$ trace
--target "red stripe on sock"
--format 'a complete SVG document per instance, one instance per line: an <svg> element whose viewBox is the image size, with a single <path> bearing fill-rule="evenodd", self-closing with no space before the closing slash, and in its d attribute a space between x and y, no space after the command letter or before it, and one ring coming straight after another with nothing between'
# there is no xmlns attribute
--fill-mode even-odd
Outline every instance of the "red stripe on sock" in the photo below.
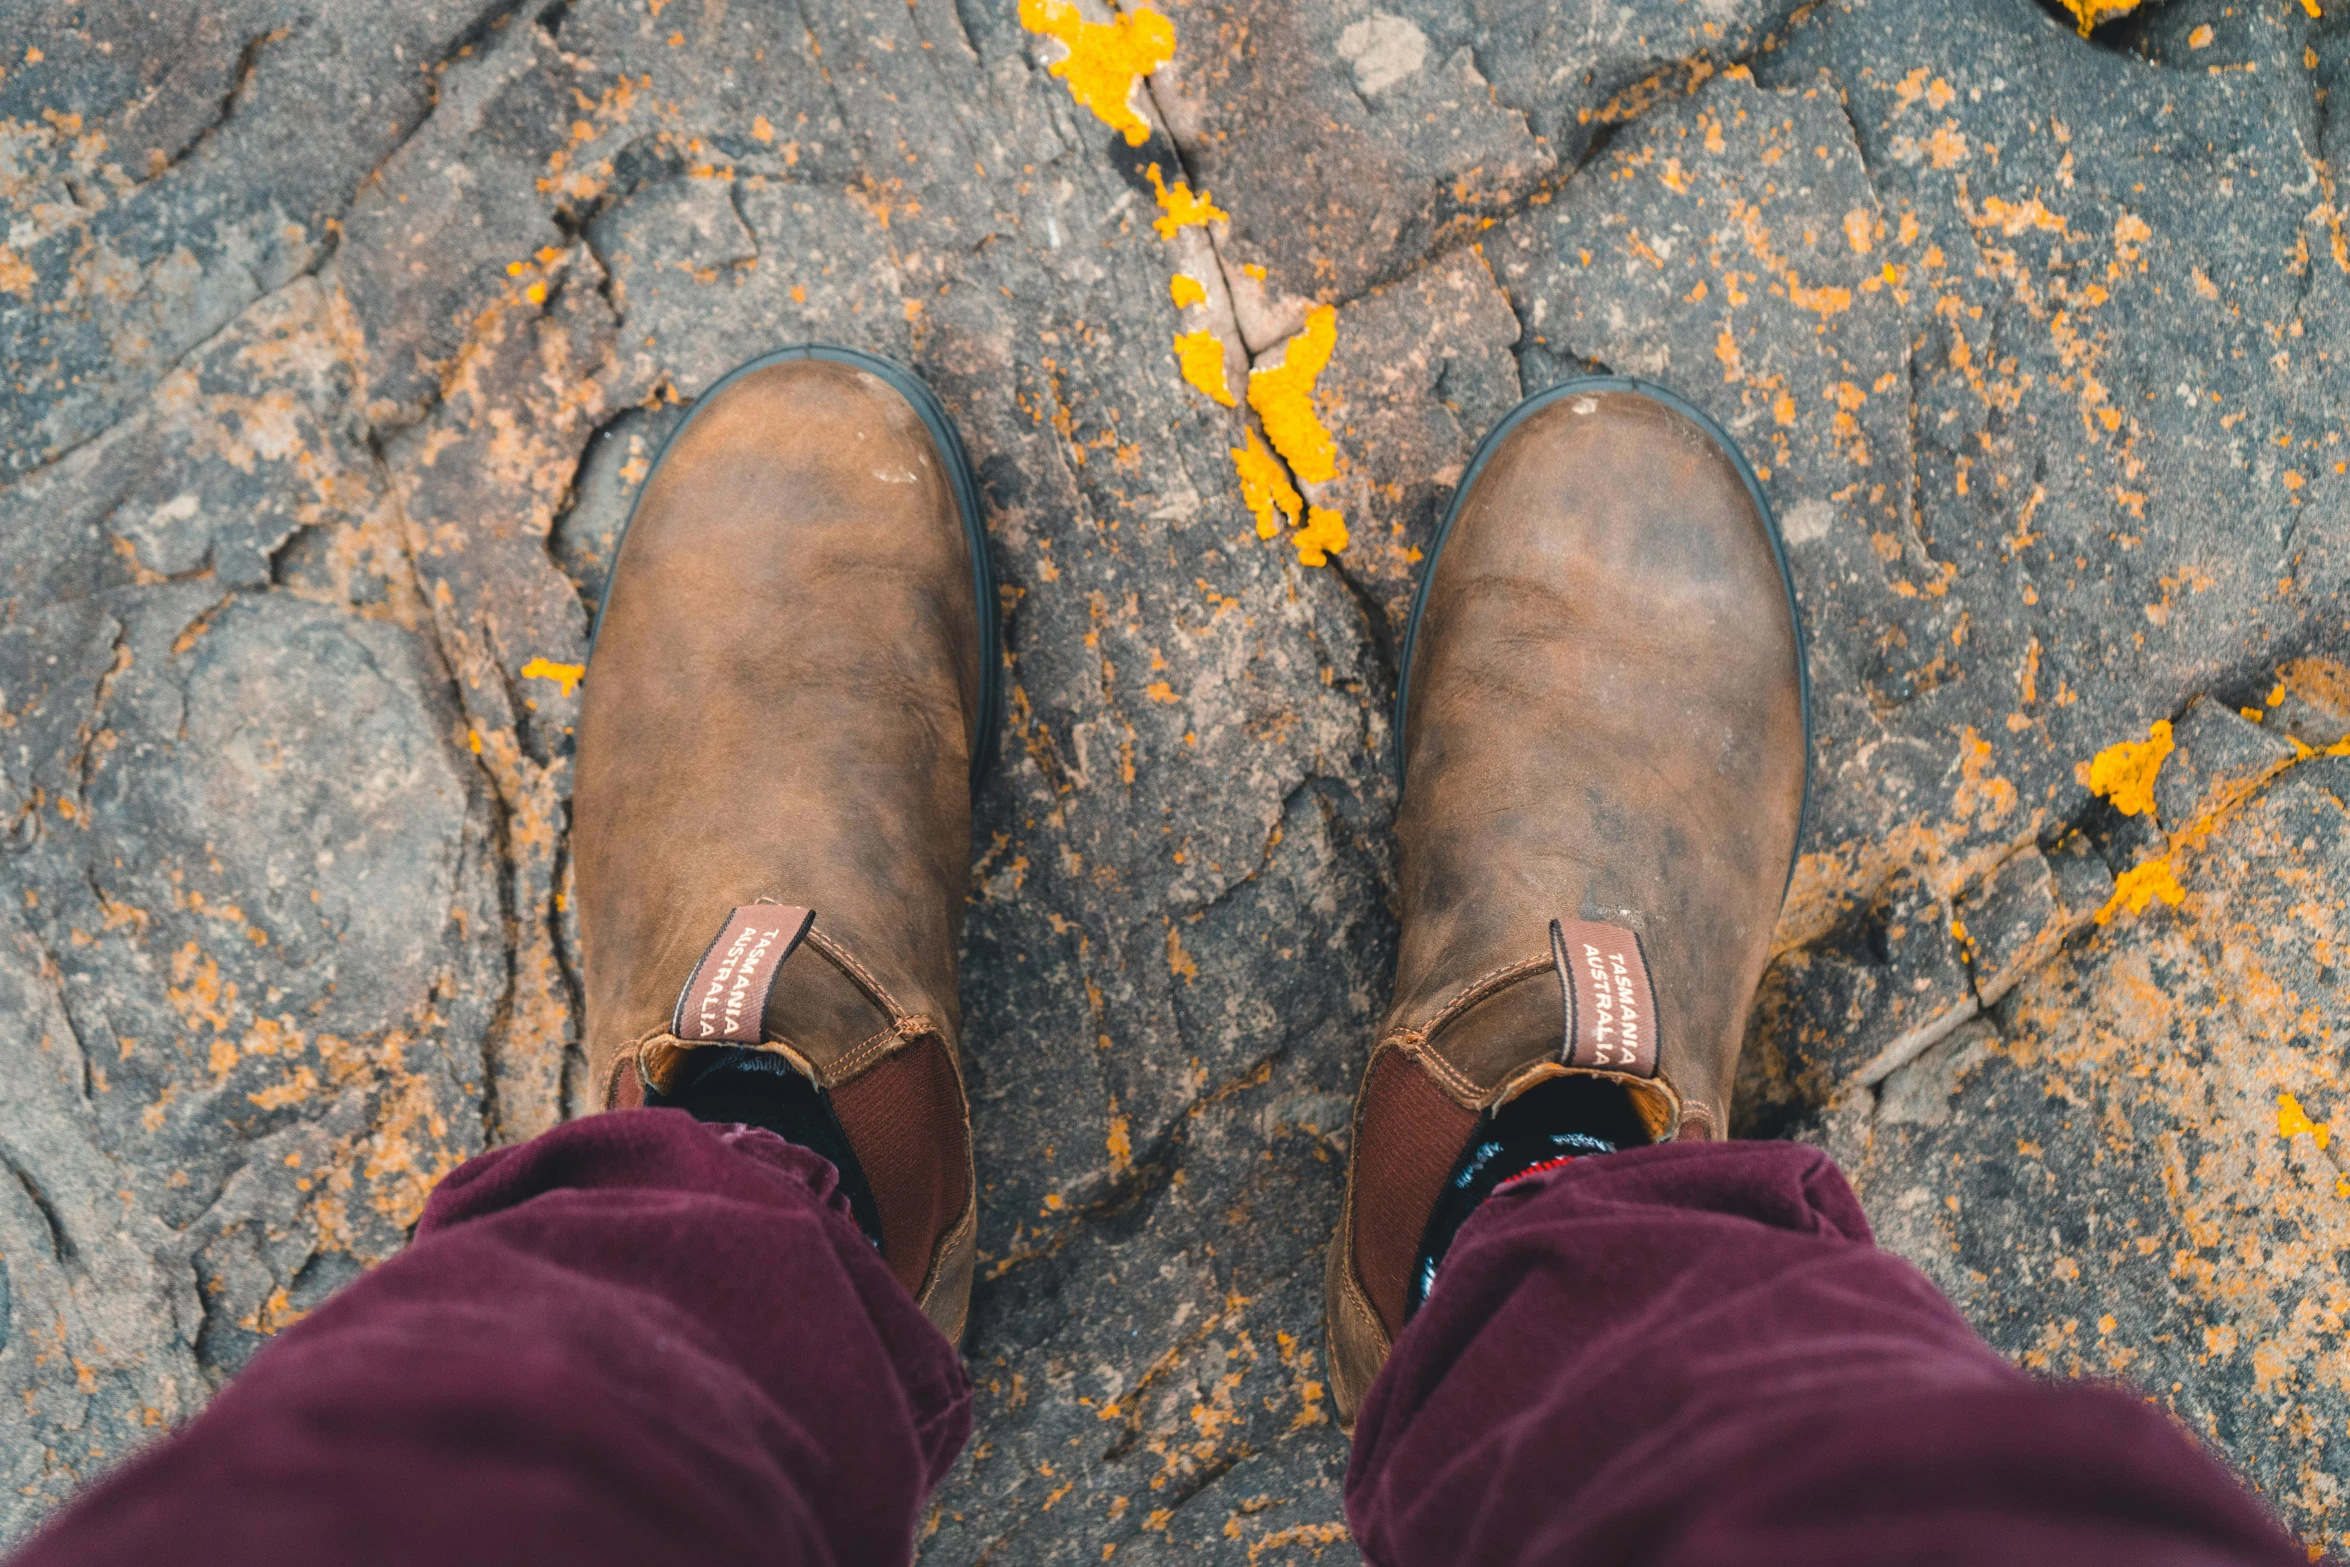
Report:
<svg viewBox="0 0 2350 1567"><path fill-rule="evenodd" d="M1569 1165L1586 1155L1565 1155L1547 1159L1532 1165L1499 1183L1494 1189L1495 1195L1532 1176Z"/></svg>

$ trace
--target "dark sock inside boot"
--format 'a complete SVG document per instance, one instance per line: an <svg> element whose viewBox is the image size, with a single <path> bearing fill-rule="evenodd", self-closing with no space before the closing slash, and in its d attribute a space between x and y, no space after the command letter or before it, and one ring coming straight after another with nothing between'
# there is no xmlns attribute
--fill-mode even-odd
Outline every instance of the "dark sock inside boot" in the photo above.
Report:
<svg viewBox="0 0 2350 1567"><path fill-rule="evenodd" d="M666 1093L647 1089L646 1106L680 1108L701 1122L748 1124L766 1129L829 1160L838 1170L840 1185L860 1229L879 1247L881 1230L871 1187L826 1096L784 1058L772 1052L727 1046L707 1046L685 1051Z"/></svg>
<svg viewBox="0 0 2350 1567"><path fill-rule="evenodd" d="M1650 1136L1623 1085L1605 1078L1570 1076L1545 1080L1484 1119L1446 1184L1425 1230L1407 1300L1406 1319L1420 1307L1455 1236L1473 1211L1498 1188L1514 1178L1576 1159L1649 1144Z"/></svg>

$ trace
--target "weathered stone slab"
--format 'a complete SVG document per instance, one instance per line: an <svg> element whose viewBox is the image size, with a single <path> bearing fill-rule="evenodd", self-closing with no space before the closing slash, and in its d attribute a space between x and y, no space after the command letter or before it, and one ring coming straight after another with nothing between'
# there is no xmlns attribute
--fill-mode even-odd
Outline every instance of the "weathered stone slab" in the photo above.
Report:
<svg viewBox="0 0 2350 1567"><path fill-rule="evenodd" d="M1479 254L1466 248L1344 306L1338 313L1338 344L1317 391L1345 453L1343 471L1318 498L1343 509L1353 536L1337 568L1379 608L1374 623L1393 676L1421 557L1479 440L1521 399L1520 380L1510 349L1520 333L1517 319Z"/></svg>
<svg viewBox="0 0 2350 1567"><path fill-rule="evenodd" d="M454 720L430 646L403 628L276 594L224 597L197 585L117 591L84 623L107 635L71 676L10 705L20 733L52 754L10 766L17 816L11 855L11 1044L19 1072L5 1150L41 1222L14 1208L7 1222L16 1397L1 1412L18 1496L50 1500L163 1422L187 1413L266 1336L403 1242L433 1181L482 1145L480 1044L503 985L493 933L498 899L486 799L449 744Z"/></svg>
<svg viewBox="0 0 2350 1567"><path fill-rule="evenodd" d="M1289 6L1186 0L1167 8L1186 46L1152 84L1188 174L1232 216L1224 251L1229 267L1262 266L1266 294L1342 301L1411 270L1431 248L1475 232L1481 220L1504 212L1552 173L1556 159L1531 133L1524 114L1498 101L1467 41L1438 45L1414 18L1364 6Z"/></svg>
<svg viewBox="0 0 2350 1567"><path fill-rule="evenodd" d="M1805 92L1830 83L1875 189L1886 232L1870 241L1911 355L1897 396L1916 448L1916 536L1947 585L1931 617L1895 620L1912 675L1903 686L1864 676L1868 707L1832 707L1818 867L1832 883L1891 849L1936 864L1943 884L1963 883L2016 844L2085 820L2074 767L2206 691L2233 704L2259 700L2251 685L2308 625L2339 626L2343 569L2342 379L2329 346L2350 282L2320 190L2313 65L2336 44L2294 9L2168 5L2133 27L2135 54L2088 41L2024 0L1958 8L1824 6L1754 67L1764 85ZM1874 777L1902 750L1940 772L1902 795Z"/></svg>
<svg viewBox="0 0 2350 1567"><path fill-rule="evenodd" d="M2018 980L2051 958L2071 936L2106 910L2114 894L2114 874L2084 836L2074 833L2045 854L2036 845L2020 850L1968 891L1955 903L1955 933L1967 962L1978 1002L1986 1007L1997 1003Z"/></svg>
<svg viewBox="0 0 2350 1567"><path fill-rule="evenodd" d="M2166 758L2154 781L2154 802L2160 822L2173 833L2189 831L2248 798L2274 776L2297 761L2304 750L2290 738L2206 697L2197 697L2173 727L2174 751Z"/></svg>
<svg viewBox="0 0 2350 1567"><path fill-rule="evenodd" d="M933 1506L930 1561L1348 1560L1321 1360L1320 1281L1358 1067L1393 961L1386 720L1403 606L1460 464L1520 393L1596 367L1661 378L1715 413L1754 459L1791 546L1820 699L1820 800L1755 1026L1742 1121L1822 1137L1846 1159L1886 1241L1923 1262L2003 1348L2036 1366L2126 1374L2221 1443L2312 1538L2340 1536L2336 1149L2278 1130L2284 1092L2318 1125L2337 1116L2342 760L2318 756L2350 730L2342 342L2350 267L2331 184L2345 30L2290 6L2171 0L2087 41L2030 0L1638 0L1593 11L1512 2L1174 3L1178 56L1137 101L1159 129L1135 150L1072 101L1010 5L733 6L586 0L514 10L95 6L0 77L0 335L8 486L0 491L0 745L11 1098L0 1132L9 1534L110 1458L189 1411L270 1332L397 1245L429 1179L472 1150L575 1112L576 938L563 897L574 676L627 506L683 408L742 357L815 336L911 362L950 404L978 465L1005 602L1011 706L1003 767L981 798L964 996L983 1179L976 1442ZM1218 334L1268 357L1314 298L1338 304L1338 346L1316 394L1346 463L1313 499L1345 509L1355 541L1324 571L1256 534L1231 478L1243 425L1176 377L1174 272L1203 276ZM2178 726L2153 816L2119 817L2075 769L2160 718ZM1155 234L1151 159L1211 190L1230 225ZM2115 873L2168 854L2184 901L2112 909Z"/></svg>
<svg viewBox="0 0 2350 1567"><path fill-rule="evenodd" d="M2283 1135L2284 1095L2321 1126L2342 1113L2344 1004L2339 899L2322 893L2350 876L2350 781L2339 758L2295 766L2186 860L2184 905L2120 918L2023 980L1985 1024L1972 1024L1883 1084L1872 1111L1832 1135L1885 1240L1924 1267L2001 1350L2049 1374L2119 1377L2145 1389L2231 1458L2314 1539L2339 1540L2340 1464L2330 1437L2350 1411L2337 1308L2350 1221L2340 1146L2326 1133Z"/></svg>
<svg viewBox="0 0 2350 1567"><path fill-rule="evenodd" d="M412 130L432 104L436 68L490 18L487 6L426 0L390 11L257 0L165 7L113 0L78 8L69 24L37 28L0 82L0 133L10 225L0 253L0 290L16 302L0 312L0 427L11 435L0 451L10 473L30 470L105 430L192 350L256 300L316 266L333 246L333 227L357 186Z"/></svg>
<svg viewBox="0 0 2350 1567"><path fill-rule="evenodd" d="M1795 1120L1826 1108L1853 1089L1878 1080L1943 1037L1976 1012L1978 1003L1948 906L1924 879L1906 871L1890 880L1880 894L1822 940L1782 954L1765 973L1739 1069L1734 1126L1742 1135L1778 1135Z"/></svg>

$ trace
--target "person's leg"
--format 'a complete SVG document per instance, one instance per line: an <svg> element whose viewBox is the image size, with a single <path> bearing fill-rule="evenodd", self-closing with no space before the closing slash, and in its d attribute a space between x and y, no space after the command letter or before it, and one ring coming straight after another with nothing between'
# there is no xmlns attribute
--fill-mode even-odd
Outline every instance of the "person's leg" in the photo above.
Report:
<svg viewBox="0 0 2350 1567"><path fill-rule="evenodd" d="M97 1485L28 1545L15 1567L167 1562L227 1567L544 1562L638 1564L907 1561L924 1499L969 1434L969 1388L959 1361L851 1218L828 1162L763 1130L706 1125L672 1109L594 1116L469 1162L437 1187L412 1246L286 1331L188 1427Z"/></svg>
<svg viewBox="0 0 2350 1567"><path fill-rule="evenodd" d="M2307 1560L2245 1492L2160 1411L2119 1390L2030 1380L1991 1352L1919 1272L1875 1248L1857 1201L1824 1153L1786 1142L1668 1145L1583 1159L1505 1186L1462 1227L1430 1292L1362 1405L1348 1485L1348 1517L1372 1563L1605 1563L1612 1567L1830 1567L1846 1563L2278 1564Z"/></svg>
<svg viewBox="0 0 2350 1567"><path fill-rule="evenodd" d="M1406 771L1397 816L1401 926L1395 996L1358 1093L1348 1187L1328 1269L1329 1368L1338 1416L1359 1435L1348 1509L1367 1555L1388 1567L1437 1561L1647 1564L2289 1561L2295 1555L2247 1498L2152 1411L2112 1391L2035 1386L1996 1358L1912 1268L1876 1251L1844 1181L1818 1153L1786 1145L1720 1144L1747 1019L1788 881L1808 788L1808 687L1791 577L1759 484L1725 432L1670 393L1612 376L1571 382L1528 399L1480 447L1432 548L1406 640L1398 718Z"/></svg>
<svg viewBox="0 0 2350 1567"><path fill-rule="evenodd" d="M956 952L970 864L970 794L992 746L1000 679L995 600L971 470L937 400L905 371L848 350L805 348L756 359L705 393L662 450L619 545L588 661L571 816L590 1091L597 1116L468 1164L436 1191L414 1246L273 1344L192 1428L82 1502L34 1550L33 1561L905 1561L918 1506L968 1432L967 1396L955 1350L971 1292L977 1200L960 1063Z"/></svg>

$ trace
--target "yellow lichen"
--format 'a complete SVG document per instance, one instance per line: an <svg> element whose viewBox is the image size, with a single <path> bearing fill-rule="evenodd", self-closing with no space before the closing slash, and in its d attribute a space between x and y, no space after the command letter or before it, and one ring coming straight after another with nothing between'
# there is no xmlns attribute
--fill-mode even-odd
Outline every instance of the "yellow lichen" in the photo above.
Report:
<svg viewBox="0 0 2350 1567"><path fill-rule="evenodd" d="M524 665L520 673L523 679L545 679L559 683L562 695L567 697L571 695L584 675L584 665L558 663L537 656Z"/></svg>
<svg viewBox="0 0 2350 1567"><path fill-rule="evenodd" d="M1216 206L1211 196L1204 194L1195 195L1186 181L1180 179L1171 187L1165 183L1158 165L1154 162L1148 166L1147 175L1155 190L1157 203L1165 215L1153 220L1153 227L1164 237L1171 237L1182 228L1229 220L1229 214Z"/></svg>
<svg viewBox="0 0 2350 1567"><path fill-rule="evenodd" d="M1170 281L1170 293L1173 303L1180 309L1203 303L1208 296L1204 287L1195 277L1179 272Z"/></svg>
<svg viewBox="0 0 2350 1567"><path fill-rule="evenodd" d="M1290 526L1296 525L1304 504L1278 460L1253 428L1248 430L1246 447L1229 449L1242 489L1244 502L1255 516L1259 538L1270 540L1277 536L1283 524L1276 520L1276 508Z"/></svg>
<svg viewBox="0 0 2350 1567"><path fill-rule="evenodd" d="M2142 0L2060 0L2076 18L2080 35L2086 38L2095 26L2107 20L2124 15L2137 8Z"/></svg>
<svg viewBox="0 0 2350 1567"><path fill-rule="evenodd" d="M1292 536L1301 564L1308 566L1322 566L1327 564L1327 553L1344 550L1349 541L1349 533L1339 511L1312 506L1307 512L1306 525Z"/></svg>
<svg viewBox="0 0 2350 1567"><path fill-rule="evenodd" d="M1309 312L1304 330L1288 341L1282 364L1250 373L1247 400L1262 420L1267 437L1301 482L1318 484L1333 478L1336 470L1336 443L1313 412L1312 394L1317 378L1328 363L1335 345L1335 309L1323 304Z"/></svg>
<svg viewBox="0 0 2350 1567"><path fill-rule="evenodd" d="M1237 406L1237 401L1229 390L1225 370L1224 345L1212 332L1204 329L1176 336L1173 342L1184 379L1197 390L1223 406Z"/></svg>
<svg viewBox="0 0 2350 1567"><path fill-rule="evenodd" d="M2330 1140L2330 1124L2312 1121L2294 1095L2280 1092L2277 1113L2277 1127L2279 1136L2289 1138L2306 1133L2310 1135L2316 1148L2322 1151L2327 1148Z"/></svg>
<svg viewBox="0 0 2350 1567"><path fill-rule="evenodd" d="M2161 765L2174 748L2170 722L2161 720L2153 724L2146 742L2121 742L2100 752L2092 761L2077 771L2080 779L2094 793L2107 797L2123 815L2151 814L2154 809L2153 786Z"/></svg>
<svg viewBox="0 0 2350 1567"><path fill-rule="evenodd" d="M2115 892L2095 917L2098 924L2107 923L2124 905L2133 913L2142 912L2156 898L2173 907L2181 903L2184 895L2168 856L2146 862L2123 872L2115 879Z"/></svg>
<svg viewBox="0 0 2350 1567"><path fill-rule="evenodd" d="M1129 145L1140 146L1150 137L1151 127L1132 107L1131 100L1138 79L1166 64L1176 51L1174 26L1158 11L1146 9L1103 23L1088 23L1070 0L1021 0L1018 15L1024 29L1056 39L1068 49L1067 55L1048 69L1066 82L1075 100L1122 134Z"/></svg>

